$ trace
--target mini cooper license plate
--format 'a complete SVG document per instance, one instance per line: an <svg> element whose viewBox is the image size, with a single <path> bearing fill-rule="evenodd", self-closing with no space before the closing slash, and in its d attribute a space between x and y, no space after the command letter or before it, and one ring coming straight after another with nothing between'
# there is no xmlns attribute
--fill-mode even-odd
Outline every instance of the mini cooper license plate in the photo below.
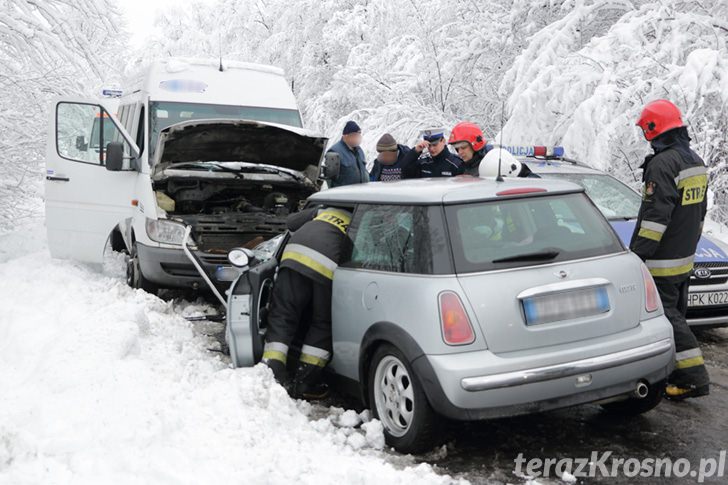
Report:
<svg viewBox="0 0 728 485"><path fill-rule="evenodd" d="M529 297L522 300L522 304L527 325L535 325L586 317L605 313L610 310L610 303L606 287L593 287L582 289Z"/></svg>

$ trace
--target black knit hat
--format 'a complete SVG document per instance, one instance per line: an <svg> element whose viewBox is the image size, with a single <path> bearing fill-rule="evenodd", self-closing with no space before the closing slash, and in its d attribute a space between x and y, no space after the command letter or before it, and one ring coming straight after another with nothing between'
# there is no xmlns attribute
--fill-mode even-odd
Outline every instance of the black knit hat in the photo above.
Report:
<svg viewBox="0 0 728 485"><path fill-rule="evenodd" d="M351 120L346 122L346 124L343 130L343 135L351 134L352 133L361 132L361 129L357 123Z"/></svg>

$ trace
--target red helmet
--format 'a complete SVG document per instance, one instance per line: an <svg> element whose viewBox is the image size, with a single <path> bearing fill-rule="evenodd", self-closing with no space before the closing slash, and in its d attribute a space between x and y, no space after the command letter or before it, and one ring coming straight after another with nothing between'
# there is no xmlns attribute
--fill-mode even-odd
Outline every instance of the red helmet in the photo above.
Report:
<svg viewBox="0 0 728 485"><path fill-rule="evenodd" d="M643 131L646 140L651 141L656 137L672 129L684 126L681 116L681 113L677 106L668 100L660 99L649 103L645 106L639 118L636 123Z"/></svg>
<svg viewBox="0 0 728 485"><path fill-rule="evenodd" d="M481 129L476 124L469 122L459 122L452 130L448 143L452 144L464 141L469 142L475 152L484 148L486 144L486 140Z"/></svg>

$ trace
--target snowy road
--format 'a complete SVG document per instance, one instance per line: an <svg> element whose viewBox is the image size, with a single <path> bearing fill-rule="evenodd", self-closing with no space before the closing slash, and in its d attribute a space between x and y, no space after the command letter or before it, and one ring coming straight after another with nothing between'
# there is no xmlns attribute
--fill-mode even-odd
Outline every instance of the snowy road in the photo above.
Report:
<svg viewBox="0 0 728 485"><path fill-rule="evenodd" d="M616 456L641 458L667 456L694 460L713 457L726 446L728 407L728 329L707 331L701 335L714 386L710 397L686 404L663 403L656 411L630 421L611 418L592 406L490 422L451 425L448 444L420 457L403 456L383 449L383 436L379 422L363 423L369 416L337 407L315 406L290 399L263 367L233 370L220 350L222 324L209 322L190 323L184 318L213 311L207 304L176 299L164 300L125 286L122 259L111 257L100 271L72 262L50 260L42 227L38 225L0 239L0 484L50 483L268 483L450 483L458 479L487 484L528 483L528 477L514 475L514 460L520 451L528 458L583 457L594 451L612 450ZM632 483L634 479L594 478L583 483ZM338 395L329 404L349 403ZM531 483L564 483L540 479Z"/></svg>
<svg viewBox="0 0 728 485"><path fill-rule="evenodd" d="M361 419L353 412L342 414L343 409L314 409L306 403L291 400L264 367L233 370L219 352L208 351L211 341L182 317L198 309L179 302L168 302L125 286L121 260L113 260L99 272L80 264L51 260L45 247L43 227L38 226L0 239L0 483L288 483L449 483L452 479L415 460L382 451L383 437L378 421L355 427Z"/></svg>

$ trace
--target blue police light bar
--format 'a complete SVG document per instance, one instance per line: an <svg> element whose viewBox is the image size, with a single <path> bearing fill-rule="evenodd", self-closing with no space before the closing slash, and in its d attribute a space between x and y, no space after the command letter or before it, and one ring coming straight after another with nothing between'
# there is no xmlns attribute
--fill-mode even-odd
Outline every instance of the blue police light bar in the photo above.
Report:
<svg viewBox="0 0 728 485"><path fill-rule="evenodd" d="M565 149L561 146L548 147L544 146L503 146L502 148L517 157L538 157L557 158L561 158L565 156ZM487 145L487 150L497 147L495 145Z"/></svg>

